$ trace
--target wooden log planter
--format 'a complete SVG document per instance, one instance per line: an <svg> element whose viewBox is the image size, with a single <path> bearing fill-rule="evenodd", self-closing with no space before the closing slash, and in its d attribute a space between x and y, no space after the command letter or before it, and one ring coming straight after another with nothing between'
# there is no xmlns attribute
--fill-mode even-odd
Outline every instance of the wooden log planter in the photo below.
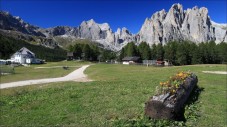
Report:
<svg viewBox="0 0 227 127"><path fill-rule="evenodd" d="M184 104L187 100L194 87L197 85L198 80L196 75L192 73L188 72L180 72L172 77L166 82L160 82L161 87L159 87L157 91L157 95L154 96L150 98L148 102L145 103L145 115L146 115L151 118L160 119L178 120L183 116L179 114L183 114Z"/></svg>

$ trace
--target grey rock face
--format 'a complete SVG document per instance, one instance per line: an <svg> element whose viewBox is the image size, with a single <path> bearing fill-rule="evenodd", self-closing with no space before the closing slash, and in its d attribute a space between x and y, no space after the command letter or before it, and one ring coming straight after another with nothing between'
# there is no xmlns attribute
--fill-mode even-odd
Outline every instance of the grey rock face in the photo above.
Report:
<svg viewBox="0 0 227 127"><path fill-rule="evenodd" d="M99 25L95 23L93 19L90 20L86 22L87 21L83 21L79 27L80 35L81 38L84 38L93 40L97 40L101 38L100 34L101 32L101 30L99 26L97 26Z"/></svg>
<svg viewBox="0 0 227 127"><path fill-rule="evenodd" d="M163 22L166 16L166 14L165 10L161 10L161 11L154 13L150 19L148 18L146 18L145 22L141 29L139 33L140 39L140 41L144 41L148 43L157 43L162 42L163 32L163 26L162 22Z"/></svg>
<svg viewBox="0 0 227 127"><path fill-rule="evenodd" d="M130 32L127 28L123 27L121 30L119 27L115 33L115 37L116 43L121 44L121 43L135 41L135 38L132 36L135 36L131 33Z"/></svg>
<svg viewBox="0 0 227 127"><path fill-rule="evenodd" d="M216 23L213 21L211 21L213 29L214 34L215 32L216 43L223 42L227 42L227 24L220 24Z"/></svg>
<svg viewBox="0 0 227 127"><path fill-rule="evenodd" d="M227 28L226 24L219 25L216 23L217 24L213 23L208 15L208 9L203 7L199 8L196 6L191 9L183 10L183 6L179 4L175 4L169 9L168 13L163 10L155 13L153 15L150 19L148 17L145 21L139 32L140 38L139 42L145 41L146 42L150 44L157 43L162 43L164 44L170 41L177 40L188 40L193 41L198 43L201 42L214 41L217 43L224 41L226 42L226 37L227 39L226 33L227 33L225 28Z"/></svg>
<svg viewBox="0 0 227 127"><path fill-rule="evenodd" d="M97 23L92 19L88 21L83 21L79 27L78 29L79 35L78 37L84 39L89 39L91 40L100 42L105 43L108 45L114 45L115 41L114 34L111 29L109 25L109 24L106 23L100 24Z"/></svg>
<svg viewBox="0 0 227 127"><path fill-rule="evenodd" d="M182 30L182 34L183 34L185 39L191 40L197 42L206 42L211 40L215 40L215 36L213 31L212 29L212 25L209 17L208 16L208 11L206 8L202 8L198 9L198 7L195 7L190 10L189 8L186 12L185 18L183 24Z"/></svg>
<svg viewBox="0 0 227 127"><path fill-rule="evenodd" d="M54 36L67 35L71 35L73 33L74 29L72 27L63 26L59 26L52 28L48 28L41 32L48 34L48 36Z"/></svg>
<svg viewBox="0 0 227 127"><path fill-rule="evenodd" d="M128 29L124 27L125 28L120 29L120 28L114 33L110 27L108 23L99 24L97 23L92 19L88 21L83 21L79 27L78 28L78 35L74 34L73 36L77 36L77 38L86 39L92 39L90 40L96 41L104 45L104 46L108 46L110 49L119 48L121 43L126 43L131 41L135 41L134 35L130 33Z"/></svg>

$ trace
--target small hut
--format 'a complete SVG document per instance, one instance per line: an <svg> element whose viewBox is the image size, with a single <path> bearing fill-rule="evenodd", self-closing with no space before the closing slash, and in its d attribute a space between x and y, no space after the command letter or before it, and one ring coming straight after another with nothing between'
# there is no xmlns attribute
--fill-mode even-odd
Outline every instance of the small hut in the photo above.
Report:
<svg viewBox="0 0 227 127"><path fill-rule="evenodd" d="M68 61L76 59L75 58L75 53L73 52L68 52L67 55L67 59Z"/></svg>
<svg viewBox="0 0 227 127"><path fill-rule="evenodd" d="M124 62L122 63L127 65L132 64L139 63L141 61L140 57L134 56L132 57L125 57L121 60Z"/></svg>

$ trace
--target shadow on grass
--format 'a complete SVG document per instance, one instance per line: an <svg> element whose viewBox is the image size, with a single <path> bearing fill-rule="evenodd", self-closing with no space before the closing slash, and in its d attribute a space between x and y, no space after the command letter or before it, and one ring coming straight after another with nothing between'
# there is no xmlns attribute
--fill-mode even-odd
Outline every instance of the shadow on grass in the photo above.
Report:
<svg viewBox="0 0 227 127"><path fill-rule="evenodd" d="M200 95L203 90L204 92L204 88L202 87L197 86L199 85L195 85L195 86L186 102L185 103L183 107L181 112L180 113L178 118L177 121L182 121L186 122L188 118L189 117L191 116L187 116L186 112L185 111L186 107L189 107L188 110L190 109L190 111L188 111L190 115L193 114L195 114L198 109L195 109L195 107L198 108L194 105L200 101L198 100ZM194 115L193 117L195 117ZM187 118L185 118L186 116ZM194 108L191 108L192 107Z"/></svg>
<svg viewBox="0 0 227 127"><path fill-rule="evenodd" d="M204 88L202 87L198 87L198 85L196 85L193 90L185 104L185 105L189 105L193 104L198 101L198 99L202 91L204 91Z"/></svg>

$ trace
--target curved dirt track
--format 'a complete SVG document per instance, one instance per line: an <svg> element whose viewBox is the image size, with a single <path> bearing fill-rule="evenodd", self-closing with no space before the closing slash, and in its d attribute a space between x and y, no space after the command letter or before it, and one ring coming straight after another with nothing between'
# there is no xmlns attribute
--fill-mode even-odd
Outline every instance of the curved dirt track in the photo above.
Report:
<svg viewBox="0 0 227 127"><path fill-rule="evenodd" d="M13 87L23 86L30 85L39 84L55 82L70 81L84 82L91 81L87 79L85 74L83 73L86 68L90 66L91 65L85 65L80 68L63 77L55 78L38 79L34 80L17 81L17 82L6 83L0 84L0 89L8 88Z"/></svg>

